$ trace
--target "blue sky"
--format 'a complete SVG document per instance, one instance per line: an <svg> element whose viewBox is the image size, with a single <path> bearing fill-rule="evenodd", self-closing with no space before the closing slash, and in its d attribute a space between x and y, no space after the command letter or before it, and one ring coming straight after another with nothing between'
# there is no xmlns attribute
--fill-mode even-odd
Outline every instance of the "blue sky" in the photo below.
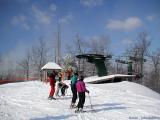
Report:
<svg viewBox="0 0 160 120"><path fill-rule="evenodd" d="M127 47L133 43L140 32L147 31L152 42L151 49L154 50L160 47L159 40L160 42L160 0L0 0L0 43L1 45L0 50L0 54L6 54L12 52L18 54L23 54L25 49L35 44L38 39L42 38L46 40L50 44L50 48L54 50L54 42L56 38L57 27L57 23L58 19L61 22L62 40L63 51L65 51L65 44L72 44L75 39L78 33L83 40L88 40L94 37L98 37L102 35L106 35L109 36L111 41L110 46L110 51L115 55L119 55L123 53Z"/></svg>

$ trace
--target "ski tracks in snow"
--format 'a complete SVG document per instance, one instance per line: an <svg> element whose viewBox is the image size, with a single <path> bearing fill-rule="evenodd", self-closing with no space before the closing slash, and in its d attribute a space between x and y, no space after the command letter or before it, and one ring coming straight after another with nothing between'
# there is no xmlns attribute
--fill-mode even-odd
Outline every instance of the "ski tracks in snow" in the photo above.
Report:
<svg viewBox="0 0 160 120"><path fill-rule="evenodd" d="M66 111L64 112L68 112L66 113L71 114L77 118L72 118L75 120L91 120L98 119L96 113L92 112L89 111L91 110L89 107L89 110L88 108L86 112L82 113L75 113L76 108L71 108L73 109L69 108L71 100L72 99L67 99L67 102L66 99L68 97L65 96L61 97L54 101L57 102L62 105L64 106L62 107L67 109L65 109ZM86 110L86 106L84 106L84 110ZM104 118L103 120L105 120Z"/></svg>
<svg viewBox="0 0 160 120"><path fill-rule="evenodd" d="M120 119L127 120L130 118L134 117L139 118L146 117L146 118L150 116L157 117L160 119L160 112L159 114L160 108L160 101L156 99L141 95L135 93L126 89L122 89L121 87L113 87L111 86L107 87L107 84L104 90L104 84L102 88L98 87L98 86L98 85L93 85L89 87L89 89L96 91L96 93L91 93L92 95L92 99L94 108L97 110L100 117L99 119L103 118L105 119L109 118L110 119ZM102 114L104 116L102 117L101 117L101 113L103 112L106 114ZM159 106L158 110L157 107L157 106ZM97 87L93 87L96 86L97 86ZM155 108L157 109L152 109ZM100 98L102 99L99 99ZM95 101L97 102L94 102ZM100 104L97 104L98 103Z"/></svg>

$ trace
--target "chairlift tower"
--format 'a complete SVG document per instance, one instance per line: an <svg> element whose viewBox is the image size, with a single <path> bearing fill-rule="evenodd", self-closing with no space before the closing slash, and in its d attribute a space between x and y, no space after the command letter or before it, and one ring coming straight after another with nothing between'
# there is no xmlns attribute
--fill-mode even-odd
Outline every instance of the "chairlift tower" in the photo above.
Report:
<svg viewBox="0 0 160 120"><path fill-rule="evenodd" d="M55 53L55 62L59 65L61 65L61 36L60 23L58 23L58 30L56 40Z"/></svg>
<svg viewBox="0 0 160 120"><path fill-rule="evenodd" d="M132 65L132 61L130 60L127 61L125 60L116 59L115 62L125 64L129 65L127 67L128 75L132 75L133 73Z"/></svg>
<svg viewBox="0 0 160 120"><path fill-rule="evenodd" d="M141 78L142 80L143 75L143 71L141 70L142 71L137 71L137 63L142 62L146 62L147 60L143 58L130 56L126 56L128 57L128 60L123 60L117 59L114 61L120 63L124 64L128 64L127 68L128 74L129 75L133 75L133 73L138 77L136 78ZM134 62L135 64L134 70L133 71L133 66Z"/></svg>

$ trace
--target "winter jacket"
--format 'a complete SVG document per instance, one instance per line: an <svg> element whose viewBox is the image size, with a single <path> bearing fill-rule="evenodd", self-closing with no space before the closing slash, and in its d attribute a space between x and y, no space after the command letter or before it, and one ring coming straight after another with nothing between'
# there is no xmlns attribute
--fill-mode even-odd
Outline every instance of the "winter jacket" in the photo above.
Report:
<svg viewBox="0 0 160 120"><path fill-rule="evenodd" d="M80 93L85 92L87 92L88 91L85 86L85 83L83 81L79 80L78 81L76 84L77 91Z"/></svg>
<svg viewBox="0 0 160 120"><path fill-rule="evenodd" d="M56 80L55 81L55 76L51 76L53 77L49 77L50 86L55 86Z"/></svg>
<svg viewBox="0 0 160 120"><path fill-rule="evenodd" d="M78 77L75 75L73 75L71 79L71 85L75 85L77 82Z"/></svg>

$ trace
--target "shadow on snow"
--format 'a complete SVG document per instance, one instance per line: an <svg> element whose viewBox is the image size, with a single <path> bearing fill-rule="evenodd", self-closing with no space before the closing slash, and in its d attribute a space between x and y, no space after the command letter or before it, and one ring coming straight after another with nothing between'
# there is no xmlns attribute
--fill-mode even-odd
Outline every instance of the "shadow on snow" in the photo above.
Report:
<svg viewBox="0 0 160 120"><path fill-rule="evenodd" d="M121 103L105 103L103 104L96 104L92 105L93 109L97 112L104 111L112 110L125 109L130 108L123 105L125 104ZM91 105L86 105L88 106L84 106L84 108L87 107L87 108L91 108Z"/></svg>
<svg viewBox="0 0 160 120"><path fill-rule="evenodd" d="M48 116L41 118L33 118L29 120L63 120L73 116L77 116L76 115L70 114L71 115L67 115L53 116Z"/></svg>
<svg viewBox="0 0 160 120"><path fill-rule="evenodd" d="M104 111L113 110L118 110L130 108L123 105L125 104L121 103L105 103L103 104L96 104L92 105L93 108L96 112ZM41 118L33 118L29 120L62 120L66 119L70 117L76 116L76 114L68 114L70 115L66 115L54 116L48 116ZM84 106L84 110L86 108L90 108L92 111L91 106L91 105L86 105L88 106Z"/></svg>

